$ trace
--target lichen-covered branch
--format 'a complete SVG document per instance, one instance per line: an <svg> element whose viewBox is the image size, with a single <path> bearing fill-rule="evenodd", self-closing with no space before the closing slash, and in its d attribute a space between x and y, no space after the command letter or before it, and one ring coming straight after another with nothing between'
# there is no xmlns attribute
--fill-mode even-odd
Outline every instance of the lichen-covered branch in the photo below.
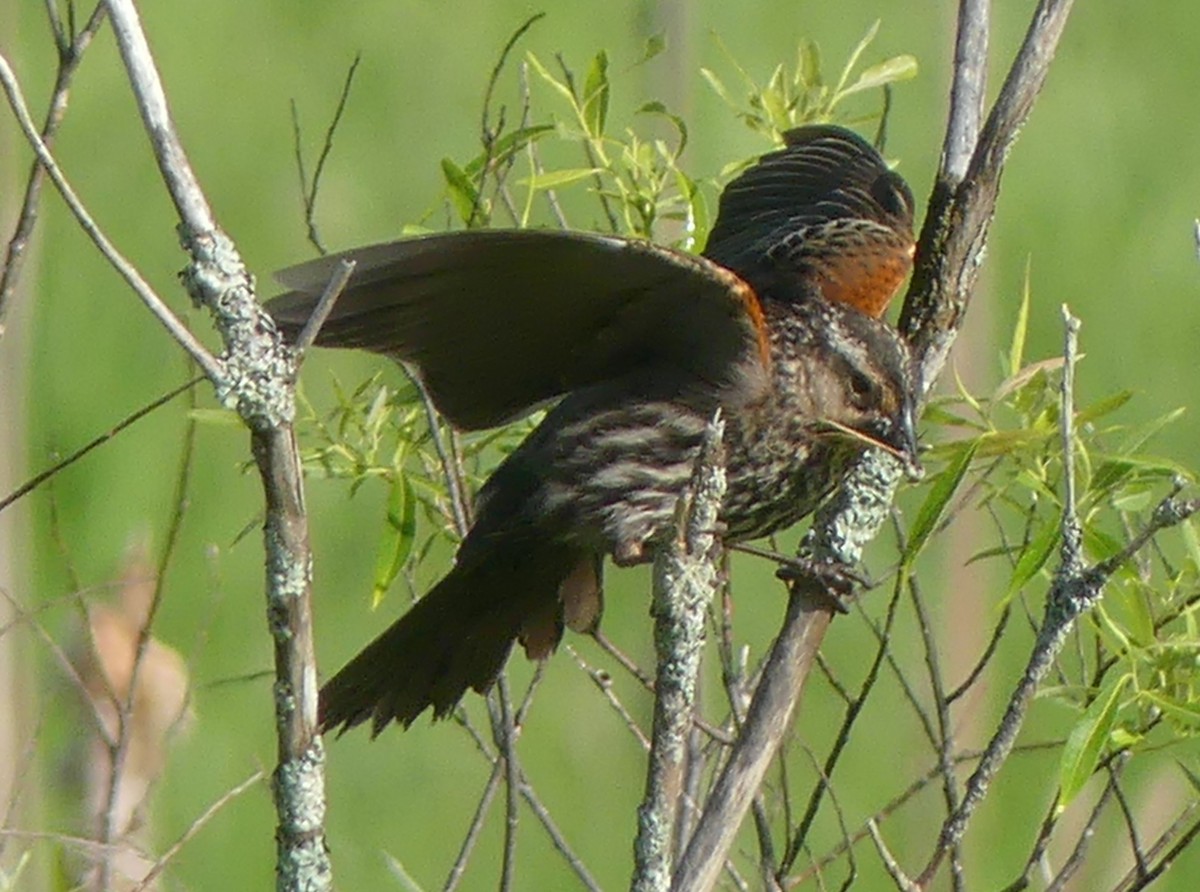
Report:
<svg viewBox="0 0 1200 892"><path fill-rule="evenodd" d="M1042 0L1035 11L1024 41L985 125L979 130L987 60L988 0L961 0L950 112L940 168L919 242L913 278L899 324L913 348L922 395L929 392L940 373L959 330L981 267L1004 159L1043 84L1073 0ZM744 730L723 770L675 878L675 890L710 890L744 815L791 719L809 668L833 616L831 603L797 587L750 709ZM835 566L853 566L885 522L904 471L898 460L873 452L857 463L830 504L816 516L801 548L808 558Z"/></svg>
<svg viewBox="0 0 1200 892"><path fill-rule="evenodd" d="M653 726L645 798L639 810L632 892L665 892L670 886L673 857L672 849L681 797L689 736L694 726L696 684L703 650L706 608L716 587L719 571L715 558L717 520L726 485L721 445L725 426L718 415L708 427L689 492L680 502L677 539L659 550L655 563L653 607L657 661Z"/></svg>
<svg viewBox="0 0 1200 892"><path fill-rule="evenodd" d="M132 0L106 0L112 25L140 112L163 177L179 215L181 242L192 259L182 278L194 301L210 310L227 349L218 368L205 367L223 403L235 408L251 431L251 447L263 484L266 503L265 525L267 616L274 643L276 677L274 691L279 763L273 776L278 825L277 889L314 891L332 888L331 870L324 838L324 753L317 727L317 684L311 612L311 559L299 456L293 431L295 358L255 299L254 284L231 239L222 232L190 166L171 119L166 95Z"/></svg>

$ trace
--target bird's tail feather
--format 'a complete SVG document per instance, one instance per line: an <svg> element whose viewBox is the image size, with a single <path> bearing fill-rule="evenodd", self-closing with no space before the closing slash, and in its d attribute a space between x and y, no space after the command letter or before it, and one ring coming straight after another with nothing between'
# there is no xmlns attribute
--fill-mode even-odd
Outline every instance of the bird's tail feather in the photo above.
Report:
<svg viewBox="0 0 1200 892"><path fill-rule="evenodd" d="M578 578L581 566L595 566L594 557L567 547L543 545L492 551L487 560L456 567L402 617L372 642L323 687L320 697L320 727L348 729L371 718L374 735L394 719L406 727L428 707L438 718L450 712L468 688L484 693L496 679L516 639L523 639L531 657L546 657L561 636L564 581Z"/></svg>

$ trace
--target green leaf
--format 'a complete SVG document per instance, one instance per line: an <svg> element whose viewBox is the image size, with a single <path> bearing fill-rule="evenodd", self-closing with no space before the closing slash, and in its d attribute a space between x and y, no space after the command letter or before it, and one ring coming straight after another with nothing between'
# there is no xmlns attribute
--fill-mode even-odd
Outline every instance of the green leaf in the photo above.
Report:
<svg viewBox="0 0 1200 892"><path fill-rule="evenodd" d="M922 417L923 421L950 427L963 427L983 433L987 428L980 424L963 416L954 413L940 406L932 404L925 408Z"/></svg>
<svg viewBox="0 0 1200 892"><path fill-rule="evenodd" d="M601 172L600 168L575 168L552 171L532 176L518 181L522 185L527 185L533 190L544 190L568 185Z"/></svg>
<svg viewBox="0 0 1200 892"><path fill-rule="evenodd" d="M378 547L372 593L372 608L377 607L411 555L416 529L415 512L417 501L407 476L399 473L393 476L384 530Z"/></svg>
<svg viewBox="0 0 1200 892"><path fill-rule="evenodd" d="M908 547L903 560L904 565L910 565L935 531L950 501L961 484L969 468L979 444L978 439L971 442L952 459L948 467L937 476L917 514L909 535Z"/></svg>
<svg viewBox="0 0 1200 892"><path fill-rule="evenodd" d="M641 57L637 64L641 64L649 61L664 52L667 45L665 35L660 32L647 38L643 48L643 52Z"/></svg>
<svg viewBox="0 0 1200 892"><path fill-rule="evenodd" d="M654 100L645 103L636 110L636 114L646 114L663 117L669 121L676 130L678 137L678 143L675 149L664 153L670 160L673 165L687 146L688 138L688 128L683 118L670 112L661 101Z"/></svg>
<svg viewBox="0 0 1200 892"><path fill-rule="evenodd" d="M1200 569L1200 536L1197 532L1194 520L1189 518L1184 520L1181 526L1181 530L1187 552L1193 564L1196 568Z"/></svg>
<svg viewBox="0 0 1200 892"><path fill-rule="evenodd" d="M701 68L700 72L702 76L721 99L731 107L737 109L737 104L727 90L723 83L714 72L706 68Z"/></svg>
<svg viewBox="0 0 1200 892"><path fill-rule="evenodd" d="M1060 531L1057 521L1049 521L1044 524L1022 553L1013 571L1002 605L1006 605L1045 565L1052 553L1059 539Z"/></svg>
<svg viewBox="0 0 1200 892"><path fill-rule="evenodd" d="M570 103L573 108L578 109L576 98L568 86L553 76L533 53L529 52L526 57L532 69L550 86Z"/></svg>
<svg viewBox="0 0 1200 892"><path fill-rule="evenodd" d="M1071 802L1094 772L1103 749L1109 738L1117 717L1120 694L1130 679L1130 675L1123 675L1117 679L1093 701L1071 733L1063 749L1059 775L1060 796L1057 811L1062 812Z"/></svg>
<svg viewBox="0 0 1200 892"><path fill-rule="evenodd" d="M807 39L801 42L799 49L798 75L802 84L807 88L822 86L821 59L819 47L814 41Z"/></svg>
<svg viewBox="0 0 1200 892"><path fill-rule="evenodd" d="M586 130L594 138L598 139L603 136L607 117L610 90L608 76L608 61L606 52L601 50L594 57L589 67L585 81L583 97L583 122Z"/></svg>
<svg viewBox="0 0 1200 892"><path fill-rule="evenodd" d="M1191 726L1200 726L1200 706L1190 703L1184 703L1169 699L1151 691L1142 691L1140 697L1149 701L1167 716L1175 720Z"/></svg>
<svg viewBox="0 0 1200 892"><path fill-rule="evenodd" d="M1139 451L1142 447L1162 429L1178 420L1186 411L1186 407L1180 407L1136 429L1127 441L1122 444L1120 451L1125 454Z"/></svg>
<svg viewBox="0 0 1200 892"><path fill-rule="evenodd" d="M447 157L442 159L441 165L443 174L451 202L462 221L466 224L470 223L478 205L478 193L474 183L469 175L451 159Z"/></svg>
<svg viewBox="0 0 1200 892"><path fill-rule="evenodd" d="M918 72L918 63L913 55L899 55L864 70L855 83L836 95L834 102L852 94L881 87L893 83L914 78Z"/></svg>
<svg viewBox="0 0 1200 892"><path fill-rule="evenodd" d="M1154 494L1150 489L1144 488L1139 490L1131 490L1114 496L1111 502L1112 507L1119 511L1132 513L1144 510L1151 504Z"/></svg>
<svg viewBox="0 0 1200 892"><path fill-rule="evenodd" d="M1104 460L1099 465L1091 482L1091 490L1101 492L1113 489L1131 477L1144 479L1181 477L1186 480L1194 479L1194 472L1187 467L1169 459L1148 455L1115 457L1097 455Z"/></svg>
<svg viewBox="0 0 1200 892"><path fill-rule="evenodd" d="M542 124L520 128L506 134L495 142L492 147L490 160L492 164L505 160L517 152L556 129L553 124ZM488 159L487 152L478 154L464 169L469 176L474 177L482 170L484 164ZM427 228L421 232L430 232Z"/></svg>
<svg viewBox="0 0 1200 892"><path fill-rule="evenodd" d="M1082 424L1092 422L1116 411L1130 401L1135 394L1130 390L1124 390L1098 401L1079 411L1076 416L1076 424Z"/></svg>
<svg viewBox="0 0 1200 892"><path fill-rule="evenodd" d="M840 76L838 83L833 92L835 96L842 94L852 72L857 65L861 56L873 41L877 35L881 25L881 20L876 20L851 53Z"/></svg>
<svg viewBox="0 0 1200 892"><path fill-rule="evenodd" d="M1022 298L1019 308L1009 352L1007 374L1010 378L1016 376L1021 370L1027 334L1031 299L1031 257L1027 257L1022 293Z"/></svg>

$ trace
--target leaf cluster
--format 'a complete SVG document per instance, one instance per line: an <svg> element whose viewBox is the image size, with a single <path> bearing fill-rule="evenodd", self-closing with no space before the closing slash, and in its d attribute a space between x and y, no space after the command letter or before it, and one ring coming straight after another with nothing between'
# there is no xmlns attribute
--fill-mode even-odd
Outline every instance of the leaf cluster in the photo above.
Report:
<svg viewBox="0 0 1200 892"><path fill-rule="evenodd" d="M1064 749L1060 773L1060 803L1064 808L1105 760L1120 752L1177 744L1200 734L1200 633L1195 616L1200 599L1200 539L1190 519L1156 539L1148 556L1122 565L1105 588L1106 598L1088 615L1073 655L1061 662L1057 682L1040 692L1079 711L1079 717ZM1024 362L1030 299L1028 280L1009 348L1001 363L1006 378L986 397L971 394L959 380L956 394L933 402L924 419L949 433L930 453L941 465L913 522L905 562L907 567L948 518L962 510L986 511L994 523L999 543L972 556L970 560L1000 562L1008 576L996 608L1007 611L1017 600L1036 625L1024 593L1046 590L1053 581L1054 558L1061 539L1063 454L1060 400L1062 359ZM1146 451L1151 438L1183 414L1179 408L1147 423L1127 426L1112 419L1134 396L1126 389L1078 409L1073 424L1078 516L1082 526L1084 554L1089 563L1098 563L1120 553L1133 532L1150 525L1153 508L1168 494L1196 481L1194 471Z"/></svg>

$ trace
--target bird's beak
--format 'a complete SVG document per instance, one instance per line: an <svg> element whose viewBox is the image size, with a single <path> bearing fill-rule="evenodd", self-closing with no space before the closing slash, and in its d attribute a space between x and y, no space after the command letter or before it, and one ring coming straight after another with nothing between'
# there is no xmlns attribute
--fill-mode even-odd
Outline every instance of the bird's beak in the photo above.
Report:
<svg viewBox="0 0 1200 892"><path fill-rule="evenodd" d="M906 476L915 481L923 478L924 470L919 460L914 408L911 401L906 400L905 405L894 417L884 419L860 429L853 428L828 420L824 422L827 430L843 435L887 452L901 462Z"/></svg>
<svg viewBox="0 0 1200 892"><path fill-rule="evenodd" d="M897 455L905 465L904 471L910 480L917 481L923 478L924 470L919 458L919 447L916 430L915 407L912 399L905 399L901 412L893 425L894 429L887 440L897 451Z"/></svg>

